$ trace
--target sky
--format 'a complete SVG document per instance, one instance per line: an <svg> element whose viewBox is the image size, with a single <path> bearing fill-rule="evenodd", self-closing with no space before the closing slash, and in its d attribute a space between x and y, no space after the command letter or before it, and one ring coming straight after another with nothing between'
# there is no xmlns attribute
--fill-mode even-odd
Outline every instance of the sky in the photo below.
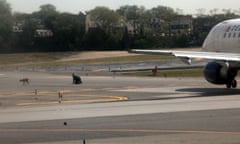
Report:
<svg viewBox="0 0 240 144"><path fill-rule="evenodd" d="M84 12L92 9L96 7L97 6L104 6L108 7L112 9L117 9L121 6L126 5L134 5L143 6L148 9L150 9L159 5L166 6L170 7L176 10L177 8L182 10L183 14L195 14L198 12L195 10L202 8L206 9L208 11L215 8L219 9L219 13L223 9L227 9L240 10L240 0L7 0L8 3L10 3L13 12L17 12L32 13L33 11L37 11L39 10L39 6L45 4L52 4L56 7L59 12L66 12L75 13Z"/></svg>

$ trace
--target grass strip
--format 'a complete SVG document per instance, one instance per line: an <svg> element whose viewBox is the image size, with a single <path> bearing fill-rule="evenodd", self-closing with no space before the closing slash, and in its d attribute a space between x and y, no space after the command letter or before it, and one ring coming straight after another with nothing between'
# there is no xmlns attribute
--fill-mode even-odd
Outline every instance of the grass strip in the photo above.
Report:
<svg viewBox="0 0 240 144"><path fill-rule="evenodd" d="M203 70L201 69L188 69L184 70L157 70L159 71L155 74L153 74L151 70L145 71L140 71L126 72L122 73L122 75L129 76L133 76L150 77L202 77L203 75Z"/></svg>

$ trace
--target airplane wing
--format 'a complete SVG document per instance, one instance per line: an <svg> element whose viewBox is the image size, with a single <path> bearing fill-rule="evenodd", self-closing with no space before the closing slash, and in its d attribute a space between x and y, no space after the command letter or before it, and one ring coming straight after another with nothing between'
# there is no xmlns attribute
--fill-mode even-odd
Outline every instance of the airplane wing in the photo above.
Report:
<svg viewBox="0 0 240 144"><path fill-rule="evenodd" d="M137 49L133 49L129 51L131 52L130 53L148 54L161 55L172 55L180 58L185 62L189 64L191 64L191 59L203 59L216 60L230 62L240 62L240 54L232 53L228 53L212 52L208 52L190 51L184 51L166 50L145 50Z"/></svg>

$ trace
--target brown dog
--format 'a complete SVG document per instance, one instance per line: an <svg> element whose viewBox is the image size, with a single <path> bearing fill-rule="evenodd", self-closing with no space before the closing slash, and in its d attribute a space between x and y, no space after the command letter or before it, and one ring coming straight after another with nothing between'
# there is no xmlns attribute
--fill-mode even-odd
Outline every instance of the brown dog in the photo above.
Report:
<svg viewBox="0 0 240 144"><path fill-rule="evenodd" d="M29 78L25 78L18 80L23 83L21 84L23 85L29 85L30 84L29 81L30 81Z"/></svg>

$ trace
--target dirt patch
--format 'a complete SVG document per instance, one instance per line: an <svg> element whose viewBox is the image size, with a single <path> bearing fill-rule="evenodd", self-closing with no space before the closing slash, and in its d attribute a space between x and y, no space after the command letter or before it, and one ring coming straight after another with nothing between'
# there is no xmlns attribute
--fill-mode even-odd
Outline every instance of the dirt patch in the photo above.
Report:
<svg viewBox="0 0 240 144"><path fill-rule="evenodd" d="M80 60L97 59L101 58L118 57L130 56L136 55L140 55L138 54L131 54L126 51L113 51L99 52L95 51L97 52L83 52L74 54L63 58L59 60L60 62L75 61Z"/></svg>

